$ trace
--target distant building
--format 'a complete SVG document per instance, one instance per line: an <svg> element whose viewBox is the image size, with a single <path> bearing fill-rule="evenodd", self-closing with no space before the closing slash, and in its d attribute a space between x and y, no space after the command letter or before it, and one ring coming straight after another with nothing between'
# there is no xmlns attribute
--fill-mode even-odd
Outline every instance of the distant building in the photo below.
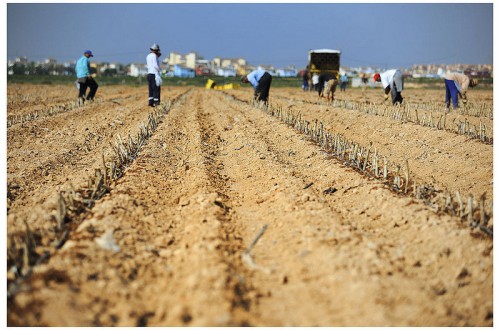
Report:
<svg viewBox="0 0 500 330"><path fill-rule="evenodd" d="M199 60L196 65L195 72L196 76L210 76L214 73L213 72L210 68L210 64L208 60Z"/></svg>
<svg viewBox="0 0 500 330"><path fill-rule="evenodd" d="M37 64L42 65L57 65L57 60L53 58L48 58L44 60L37 63Z"/></svg>
<svg viewBox="0 0 500 330"><path fill-rule="evenodd" d="M191 52L185 55L185 65L186 67L191 69L195 69L197 64L197 60L199 59L199 55L198 54L194 52Z"/></svg>
<svg viewBox="0 0 500 330"><path fill-rule="evenodd" d="M275 74L280 77L297 77L298 73L297 69L293 68L287 68L283 69L276 69Z"/></svg>
<svg viewBox="0 0 500 330"><path fill-rule="evenodd" d="M21 64L28 64L28 58L25 56L21 56L23 57L16 57L14 63Z"/></svg>
<svg viewBox="0 0 500 330"><path fill-rule="evenodd" d="M182 56L176 52L171 52L169 56L168 63L168 64L172 66L177 65L184 64L185 62L185 61Z"/></svg>
<svg viewBox="0 0 500 330"><path fill-rule="evenodd" d="M174 65L174 69L173 72L175 77L188 78L194 78L195 76L195 70L190 68L185 67L178 65Z"/></svg>
<svg viewBox="0 0 500 330"><path fill-rule="evenodd" d="M216 75L226 77L236 77L236 72L234 68L218 68L216 71Z"/></svg>
<svg viewBox="0 0 500 330"><path fill-rule="evenodd" d="M129 69L128 67L128 72L127 74L134 77L145 76L147 75L147 66L144 64L130 64Z"/></svg>

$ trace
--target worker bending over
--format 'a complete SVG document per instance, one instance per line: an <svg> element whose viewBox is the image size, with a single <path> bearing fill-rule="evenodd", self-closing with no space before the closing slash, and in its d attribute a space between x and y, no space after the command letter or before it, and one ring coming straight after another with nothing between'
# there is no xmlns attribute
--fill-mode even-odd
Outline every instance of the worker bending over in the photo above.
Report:
<svg viewBox="0 0 500 330"><path fill-rule="evenodd" d="M478 83L476 79L470 79L467 75L459 73L449 73L444 75L444 79L446 91L445 98L446 108L449 109L450 105L450 100L452 101L454 110L458 107L458 96L463 99L464 105L467 101L467 97L466 95L468 87L474 88Z"/></svg>
<svg viewBox="0 0 500 330"><path fill-rule="evenodd" d="M241 80L244 83L249 83L253 86L254 90L254 99L258 101L263 101L266 105L268 104L269 92L272 80L272 76L268 72L264 70L254 70L247 75L242 77Z"/></svg>
<svg viewBox="0 0 500 330"><path fill-rule="evenodd" d="M336 79L335 75L329 72L324 72L319 75L318 82L318 96L323 97L326 93L326 98L330 101L334 99L334 95L336 88L338 84L338 80Z"/></svg>
<svg viewBox="0 0 500 330"><path fill-rule="evenodd" d="M385 95L384 96L384 103L388 98L389 91L391 94L392 100L392 104L401 103L403 102L403 98L401 94L403 90L404 86L404 78L402 72L398 69L393 69L380 73L375 73L373 77L375 82L381 82L383 86Z"/></svg>

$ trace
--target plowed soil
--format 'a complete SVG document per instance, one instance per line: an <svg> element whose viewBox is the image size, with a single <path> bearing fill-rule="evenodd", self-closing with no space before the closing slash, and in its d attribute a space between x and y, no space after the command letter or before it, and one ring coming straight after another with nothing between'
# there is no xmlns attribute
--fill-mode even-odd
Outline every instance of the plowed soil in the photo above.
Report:
<svg viewBox="0 0 500 330"><path fill-rule="evenodd" d="M145 88L106 86L100 88L96 102L73 110L14 125L7 129L8 243L29 231L41 236L36 252L51 251L50 258L35 266L8 302L8 326L441 326L493 326L493 239L462 224L457 217L437 212L413 197L395 194L381 182L363 175L329 156L306 137L250 104L251 90L218 91L195 88L162 87L162 98L172 100L170 110L121 178L111 183L110 192L100 199L73 229L62 247L55 248L49 239L59 191L84 186L89 175L114 153L110 146L119 136L135 135L149 113ZM372 143L390 160L402 163L409 158L412 175L445 191L477 195L485 193L489 204L493 198L493 146L460 135L314 103L315 94L287 89L271 89L271 103L294 107L310 118L322 119L329 130L345 134L362 144ZM41 92L28 85L8 85L8 115L33 113L33 108L74 101L75 88L46 86L44 105L32 95ZM415 100L430 95L425 91L410 89L403 94ZM337 96L359 98L360 91L352 89ZM476 97L491 100L491 92L478 92ZM8 285L16 278L14 269L8 269ZM369 98L381 98L382 91L369 91ZM436 102L442 98L441 90L432 95Z"/></svg>

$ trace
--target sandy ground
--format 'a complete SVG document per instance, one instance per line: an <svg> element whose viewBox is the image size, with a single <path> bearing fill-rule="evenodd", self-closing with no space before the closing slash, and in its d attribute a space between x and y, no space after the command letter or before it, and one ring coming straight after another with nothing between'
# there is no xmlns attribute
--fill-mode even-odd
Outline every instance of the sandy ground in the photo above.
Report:
<svg viewBox="0 0 500 330"><path fill-rule="evenodd" d="M8 325L15 326L493 326L493 240L461 223L456 217L435 212L420 201L393 193L379 181L360 174L328 156L319 147L289 127L250 104L251 89L223 92L193 88L162 88L162 99L173 101L170 110L121 178L111 183L110 192L103 197L74 224L63 247L54 247L54 215L59 191L85 186L88 177L113 153L110 146L119 136L135 135L148 116L145 88L113 87L102 88L95 103L7 128L7 164L8 198L7 230L9 247L26 235L26 224L37 241L36 255L50 250L50 257L33 269L8 301ZM271 89L271 102L300 109L306 117L322 119L329 130L342 132L361 144L372 142L385 156L398 163L410 159L411 174L446 191L477 195L484 193L492 201L493 146L456 134L318 104L313 94L289 89ZM8 116L36 112L55 104L73 102L74 87L8 85ZM430 95L429 91L408 90L405 95L415 101ZM17 276L8 262L8 285L12 284ZM477 92L477 97L492 102L491 94ZM350 97L359 98L359 91L348 90ZM372 98L381 97L381 91L369 91ZM46 89L47 99L34 97ZM437 102L442 96L436 91L432 96Z"/></svg>

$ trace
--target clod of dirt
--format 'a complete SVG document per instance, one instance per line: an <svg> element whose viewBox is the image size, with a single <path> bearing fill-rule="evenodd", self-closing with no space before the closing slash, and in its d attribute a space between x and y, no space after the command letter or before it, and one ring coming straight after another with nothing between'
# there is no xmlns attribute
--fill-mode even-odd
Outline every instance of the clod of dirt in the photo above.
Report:
<svg viewBox="0 0 500 330"><path fill-rule="evenodd" d="M333 187L330 187L326 189L322 192L325 194L332 194L336 192L337 190L338 192L338 189Z"/></svg>
<svg viewBox="0 0 500 330"><path fill-rule="evenodd" d="M457 277L457 279L462 279L468 276L469 275L470 275L467 269L468 268L463 267Z"/></svg>

